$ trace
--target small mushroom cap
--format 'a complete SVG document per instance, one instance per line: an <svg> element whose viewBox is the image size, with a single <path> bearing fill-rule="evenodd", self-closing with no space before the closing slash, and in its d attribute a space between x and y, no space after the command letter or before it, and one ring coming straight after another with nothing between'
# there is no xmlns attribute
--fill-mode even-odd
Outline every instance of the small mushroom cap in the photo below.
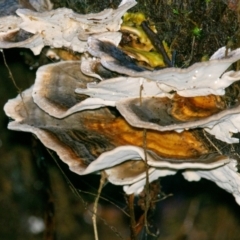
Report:
<svg viewBox="0 0 240 240"><path fill-rule="evenodd" d="M114 184L123 185L128 185L138 181L146 177L146 165L143 160L142 160L136 159L138 160L129 160L124 162L120 164L105 170L105 171L108 176L108 180ZM148 170L150 174L154 169L155 168L151 168Z"/></svg>

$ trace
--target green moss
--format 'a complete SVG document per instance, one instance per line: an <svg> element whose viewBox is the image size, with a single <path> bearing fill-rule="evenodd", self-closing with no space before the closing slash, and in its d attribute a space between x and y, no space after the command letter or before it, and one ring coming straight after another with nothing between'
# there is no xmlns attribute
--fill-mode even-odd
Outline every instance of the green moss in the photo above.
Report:
<svg viewBox="0 0 240 240"><path fill-rule="evenodd" d="M192 32L195 37L200 38L202 34L202 29L198 27L194 27L192 31Z"/></svg>
<svg viewBox="0 0 240 240"><path fill-rule="evenodd" d="M210 56L219 48L225 45L228 39L233 37L240 39L239 37L235 37L238 31L237 11L232 11L224 1L217 0L205 1L200 0L192 1L187 1L181 0L177 1L167 0L139 0L137 5L134 10L144 12L147 17L155 24L160 38L170 44L172 50L176 50L176 66L181 67L188 61L191 64L200 60L206 53ZM194 36L196 40L192 40Z"/></svg>

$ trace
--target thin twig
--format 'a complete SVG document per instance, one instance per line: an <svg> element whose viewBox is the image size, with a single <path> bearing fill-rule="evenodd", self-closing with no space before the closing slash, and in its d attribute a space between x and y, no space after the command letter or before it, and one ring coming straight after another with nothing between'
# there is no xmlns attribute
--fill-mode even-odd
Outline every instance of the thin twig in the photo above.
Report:
<svg viewBox="0 0 240 240"><path fill-rule="evenodd" d="M215 145L207 135L205 130L203 128L203 133L205 137L209 142L216 150L220 155L224 155L223 154L219 148Z"/></svg>
<svg viewBox="0 0 240 240"><path fill-rule="evenodd" d="M169 67L172 67L172 63L167 54L165 50L162 42L159 38L158 35L151 30L147 23L147 21L143 21L141 25L141 26L155 48L162 54L164 63Z"/></svg>
<svg viewBox="0 0 240 240"><path fill-rule="evenodd" d="M5 55L3 49L0 49L1 52L3 57L4 64L6 67L8 71L10 79L11 79L15 87L20 95L21 95L22 91L17 85L12 73L7 63Z"/></svg>
<svg viewBox="0 0 240 240"><path fill-rule="evenodd" d="M145 193L145 202L144 219L144 223L147 234L151 235L152 236L156 237L156 235L150 232L148 225L148 221L147 216L148 218L148 213L150 206L150 194L149 177L149 167L147 157L147 129L143 129L143 143L145 163L146 175Z"/></svg>
<svg viewBox="0 0 240 240"><path fill-rule="evenodd" d="M189 66L190 62L192 61L193 55L194 50L195 40L196 39L194 35L192 42L191 49L191 51L189 59L185 61L183 66Z"/></svg>
<svg viewBox="0 0 240 240"><path fill-rule="evenodd" d="M131 236L131 240L137 240L136 227L135 213L134 210L134 198L135 198L134 194L132 194L128 196L128 204L129 208L130 220L130 224Z"/></svg>
<svg viewBox="0 0 240 240"><path fill-rule="evenodd" d="M19 88L14 78L10 68L7 63L5 55L3 49L0 49L1 52L3 57L4 64L7 69L9 74L9 78L11 79L14 86L17 90L22 100L23 106L25 110L27 115L28 115L28 111L25 105L23 98L22 90Z"/></svg>
<svg viewBox="0 0 240 240"><path fill-rule="evenodd" d="M88 204L87 204L79 193L77 189L74 186L70 180L66 175L56 159L52 152L48 149L47 150L48 152L61 172L67 183L70 188L75 195L79 197L84 205L84 208L87 209L88 209Z"/></svg>
<svg viewBox="0 0 240 240"><path fill-rule="evenodd" d="M141 83L140 87L140 91L139 93L140 99L140 106L142 106L142 97L143 85Z"/></svg>
<svg viewBox="0 0 240 240"><path fill-rule="evenodd" d="M108 199L104 197L100 196L100 199L104 200L109 203L116 207L117 208L124 214L128 217L130 217L130 215L119 206L113 202ZM89 195L95 196L96 198L97 194L86 191L85 191L78 189L76 190L82 193L85 193Z"/></svg>
<svg viewBox="0 0 240 240"><path fill-rule="evenodd" d="M144 222L146 229L148 232L148 227L147 216L149 208L149 203L150 199L149 192L149 167L147 161L147 150L146 152L147 146L147 130L145 129L143 129L143 143L145 163L146 175L145 193L145 211L144 218L145 216Z"/></svg>
<svg viewBox="0 0 240 240"><path fill-rule="evenodd" d="M77 189L74 186L70 180L64 172L56 159L52 152L48 149L47 150L48 152L60 170L67 183L74 194L78 197L79 197L83 204L85 209L92 213L94 212L88 207L88 203L84 201L84 200ZM118 237L123 240L123 238L119 232L118 232L116 228L108 224L105 219L104 219L100 216L96 214L99 219L115 233L117 237Z"/></svg>
<svg viewBox="0 0 240 240"><path fill-rule="evenodd" d="M101 194L103 187L106 181L106 174L103 170L101 173L100 185L99 186L97 197L95 199L93 207L93 212L92 219L93 223L94 233L95 240L96 240L100 239L98 238L97 223L97 208L99 200L99 198Z"/></svg>

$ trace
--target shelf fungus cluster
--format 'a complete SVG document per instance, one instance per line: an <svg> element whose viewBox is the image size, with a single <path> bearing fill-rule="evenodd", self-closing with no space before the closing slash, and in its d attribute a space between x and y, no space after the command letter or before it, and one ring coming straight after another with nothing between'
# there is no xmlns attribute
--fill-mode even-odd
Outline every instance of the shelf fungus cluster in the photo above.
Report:
<svg viewBox="0 0 240 240"><path fill-rule="evenodd" d="M13 120L8 125L8 129L30 132L36 135L46 147L55 151L61 160L65 162L73 172L82 175L104 171L112 184L123 185L126 194L139 193L144 189L147 174L150 182L167 175L174 175L179 169L188 181L196 181L202 178L207 178L233 195L240 205L240 176L237 169L240 158L236 150L239 142L237 135L240 130L240 106L238 89L230 94L225 90L240 80L240 71L228 71L229 66L240 59L240 48L227 53L224 47L216 51L209 61L197 63L185 69L171 67L158 70L150 70L138 65L118 47L122 35L119 31L122 15L131 7L137 3L133 0L121 2L117 10L108 9L98 14L78 15L67 9L59 9L41 13L23 9L16 11L22 21L12 21L12 30L2 29L0 47L27 47L33 50L35 54L39 53L43 46L60 47L65 46L79 52L85 51L88 53L79 61L63 61L38 68L35 84L14 99L8 101L4 108L7 115ZM20 31L21 29L33 34L29 39L14 43L5 37L9 33Z"/></svg>

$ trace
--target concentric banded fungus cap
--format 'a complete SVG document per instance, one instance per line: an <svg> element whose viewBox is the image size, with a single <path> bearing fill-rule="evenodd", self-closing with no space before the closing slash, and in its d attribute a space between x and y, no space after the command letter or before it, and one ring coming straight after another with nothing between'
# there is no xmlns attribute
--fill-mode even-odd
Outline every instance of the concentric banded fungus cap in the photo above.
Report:
<svg viewBox="0 0 240 240"><path fill-rule="evenodd" d="M4 107L5 113L15 121L9 122L9 129L30 132L36 135L45 146L55 151L64 162L68 164L71 170L79 174L87 174L98 171L105 170L108 176L109 181L115 184L123 185L127 194L138 193L143 189L146 179L145 164L141 161L144 157L144 151L142 148L133 146L124 146L115 147L114 144L119 144L128 137L132 136L127 142L135 141L135 144L139 144L139 138L141 131L137 131L124 123L116 128L116 133L110 134L117 126L110 123L114 122L116 117L109 112L107 108L91 111L85 111L80 113L76 113L64 119L57 119L49 115L39 108L32 100L32 88L22 92L23 99L19 96L15 99L9 101ZM148 162L150 166L149 173L149 180L152 181L161 176L173 175L179 169L192 169L191 173L188 171L184 176L189 180L199 180L202 176L217 183L221 187L233 194L239 204L239 175L237 172L235 160L231 160L227 157L215 153L209 154L203 154L198 158L193 159L189 158L181 159L174 158L170 159L159 157L153 150L148 150L147 153ZM187 132L183 134L174 133L175 137L180 137L183 141L189 135L188 140L190 144L188 145L176 139L175 143L169 134L162 136L158 132L154 141L154 133L148 133L148 142L151 144L146 148L151 149L157 141L157 148L169 153L175 153L185 149L189 146L189 152L193 151L192 140L196 145L196 138L194 141L194 136ZM108 130L104 128L100 129L95 128L97 124L103 126L103 121L105 121L107 126L111 125ZM198 147L199 151L206 152L200 142ZM110 137L114 137L115 143ZM170 143L174 148L169 147ZM168 142L166 137L170 137ZM180 144L177 149L177 144Z"/></svg>
<svg viewBox="0 0 240 240"><path fill-rule="evenodd" d="M7 115L15 120L9 123L9 129L30 132L35 134L47 148L54 150L64 162L68 164L71 170L79 174L87 174L103 170L107 171L108 177L111 182L122 185L135 184L132 191L137 192L142 188L145 181L145 172L141 162L136 164L140 166L139 172L132 171L128 167L127 161L142 161L144 158L144 151L142 147L142 130L131 127L122 117L114 114L107 108L77 112L63 119L58 119L49 115L46 111L51 112L51 106L43 111L38 105L33 102L32 93L33 89L31 88L22 93L23 99L19 96L15 99L11 100L6 104L4 109ZM147 137L147 156L150 167L150 173L155 172L155 168L166 169L165 174L172 174L178 169L210 169L218 167L229 162L229 157L216 153L201 141L196 138L195 133L187 132L180 133L172 132L166 132L162 133L154 131L149 131ZM152 180L163 174L158 171L153 175ZM67 80L64 84L68 84Z"/></svg>
<svg viewBox="0 0 240 240"><path fill-rule="evenodd" d="M101 107L107 105L111 105L111 102L98 98L89 98L88 96L84 95L75 94L75 89L80 87L85 88L88 83L94 82L98 81L98 80L83 74L80 69L80 61L67 61L65 62L61 62L40 67L37 72L35 83L33 87L33 91L32 96L34 101L41 109L45 111L52 116L59 118L63 118L74 113L75 112L82 111L86 109L93 109Z"/></svg>
<svg viewBox="0 0 240 240"><path fill-rule="evenodd" d="M212 95L200 97L192 97L186 98L175 95L173 99L157 97L144 97L140 100L139 98L130 98L119 101L116 105L122 116L133 126L141 128L154 129L160 131L165 131L174 130L181 131L185 129L200 128L208 126L213 126L227 118L231 118L232 115L239 114L240 110L239 102L233 107L225 108L223 99L218 101L219 97Z"/></svg>

